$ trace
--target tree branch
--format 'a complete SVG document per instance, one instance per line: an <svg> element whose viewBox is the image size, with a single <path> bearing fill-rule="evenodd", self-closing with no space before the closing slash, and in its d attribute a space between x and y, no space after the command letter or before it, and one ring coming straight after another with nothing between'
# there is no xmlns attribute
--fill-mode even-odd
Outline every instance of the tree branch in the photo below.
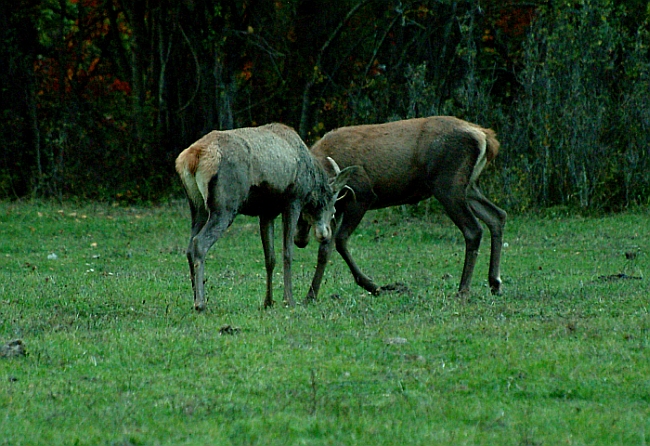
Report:
<svg viewBox="0 0 650 446"><path fill-rule="evenodd" d="M201 69L199 61L190 41L183 29L183 27L179 25L179 28L185 40L186 41L194 59L196 67L196 72L197 76L195 89L192 95L185 105L184 105L177 110L176 113L179 113L185 110L194 100L199 90L201 79Z"/></svg>
<svg viewBox="0 0 650 446"><path fill-rule="evenodd" d="M322 58L331 44L339 35L344 26L359 9L371 1L372 0L362 0L351 8L343 19L339 23L335 29L330 35L318 52L311 79L307 82L303 91L301 117L299 127L299 134L304 140L307 135L308 117L310 105L311 89L316 82L320 68Z"/></svg>

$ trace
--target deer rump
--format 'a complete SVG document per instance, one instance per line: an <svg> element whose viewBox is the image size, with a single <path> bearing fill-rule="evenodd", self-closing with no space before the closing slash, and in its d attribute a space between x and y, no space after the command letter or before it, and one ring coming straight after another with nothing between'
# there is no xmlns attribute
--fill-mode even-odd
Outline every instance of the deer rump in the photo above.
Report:
<svg viewBox="0 0 650 446"><path fill-rule="evenodd" d="M360 170L346 182L355 193L346 195L337 202L333 240L320 244L317 266L307 300L315 299L318 294L327 262L330 256L333 244L348 266L357 284L375 295L382 290L372 279L363 273L352 258L347 246L348 240L368 210L415 203L433 196L440 202L447 214L463 234L466 244L464 265L458 292L462 295L468 294L483 231L478 219L484 222L491 232L491 248L489 282L493 294L501 292L500 261L503 231L507 214L482 195L476 182L484 167L496 157L500 146L493 131L453 117L429 117L392 122L384 124L344 127L329 132L311 148L312 153L331 174L331 169L325 162L326 157L334 157L341 168L352 165L360 166ZM307 222L300 220L295 242L299 246L307 245L309 228Z"/></svg>

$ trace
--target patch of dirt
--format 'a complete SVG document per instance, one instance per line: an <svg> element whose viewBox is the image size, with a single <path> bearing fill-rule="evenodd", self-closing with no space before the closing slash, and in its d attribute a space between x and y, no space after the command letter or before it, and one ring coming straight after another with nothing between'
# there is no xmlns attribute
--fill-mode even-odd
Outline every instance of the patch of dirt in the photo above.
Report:
<svg viewBox="0 0 650 446"><path fill-rule="evenodd" d="M411 294L412 292L409 287L405 284L401 282L397 282L395 283L382 286L378 289L378 293L391 292L396 292L402 294Z"/></svg>
<svg viewBox="0 0 650 446"><path fill-rule="evenodd" d="M599 280L611 281L618 280L642 280L642 278L637 276L631 276L624 273L620 273L619 274L605 275L598 276Z"/></svg>
<svg viewBox="0 0 650 446"><path fill-rule="evenodd" d="M242 330L238 327L234 327L230 325L223 325L219 330L219 334L222 335L234 335L240 332Z"/></svg>
<svg viewBox="0 0 650 446"><path fill-rule="evenodd" d="M8 342L7 344L0 346L0 358L13 358L17 357L26 356L26 350L23 341L20 339L16 339Z"/></svg>

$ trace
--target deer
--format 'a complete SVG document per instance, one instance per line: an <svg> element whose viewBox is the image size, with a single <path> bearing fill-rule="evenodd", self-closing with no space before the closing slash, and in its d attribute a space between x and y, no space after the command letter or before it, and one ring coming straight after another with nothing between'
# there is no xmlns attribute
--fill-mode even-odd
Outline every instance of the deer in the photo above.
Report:
<svg viewBox="0 0 650 446"><path fill-rule="evenodd" d="M333 244L349 268L357 284L372 294L390 290L394 285L380 287L368 276L362 272L352 257L348 248L348 241L367 211L405 204L414 204L433 196L440 202L445 212L462 233L465 243L465 258L457 295L466 298L470 292L470 286L482 237L483 229L478 220L483 221L491 232L491 250L488 279L491 293L501 294L500 262L503 236L507 214L484 196L478 186L478 178L485 166L497 156L500 145L493 130L450 116L434 116L379 124L344 127L329 132L312 146L311 151L332 176L338 171L324 161L329 157L335 158L339 167L354 165L360 167L348 180L347 185L355 193L346 193L336 204L336 218L332 225L333 237L319 244L317 266L305 303L315 300L319 292L325 269L331 254ZM306 247L309 240L309 223L307 219L300 219L294 242L299 247Z"/></svg>
<svg viewBox="0 0 650 446"><path fill-rule="evenodd" d="M338 173L330 177L295 131L284 124L274 123L262 126L210 132L192 144L178 155L174 164L187 196L191 213L191 232L189 244L186 252L194 296L194 309L200 312L206 309L204 282L204 265L207 252L231 225L239 214L258 217L267 275L264 308L273 306L272 274L275 267L274 236L274 219L282 213L284 277L284 303L294 306L291 277L292 248L298 219L301 215L314 229L315 238L321 243L331 238L332 232L330 224L335 211L334 205L340 191L356 167L333 168ZM337 165L332 158L329 163Z"/></svg>

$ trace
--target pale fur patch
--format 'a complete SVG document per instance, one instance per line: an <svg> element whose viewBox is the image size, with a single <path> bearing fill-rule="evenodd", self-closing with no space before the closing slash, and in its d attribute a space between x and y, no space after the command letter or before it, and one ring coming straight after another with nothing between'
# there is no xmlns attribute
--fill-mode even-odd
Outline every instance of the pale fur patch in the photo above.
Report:
<svg viewBox="0 0 650 446"><path fill-rule="evenodd" d="M462 129L474 136L478 143L479 150L479 154L471 176L469 181L472 183L476 182L480 174L487 163L486 151L487 143L486 138L486 134L479 128L471 126L468 126Z"/></svg>
<svg viewBox="0 0 650 446"><path fill-rule="evenodd" d="M215 176L218 170L222 155L219 145L216 142L211 144L204 150L202 152L199 164L195 174L196 184L202 196L205 208L208 208L207 202L209 190L208 189L210 180Z"/></svg>
<svg viewBox="0 0 650 446"><path fill-rule="evenodd" d="M221 151L212 137L207 141L199 141L183 151L176 159L176 169L184 185L190 200L198 206L201 202L207 210L208 188L209 182L216 173L221 159Z"/></svg>
<svg viewBox="0 0 650 446"><path fill-rule="evenodd" d="M184 170L181 174L182 181L185 186L189 198L194 204L204 203L205 201L201 191L200 190L194 177L190 174L188 170Z"/></svg>

